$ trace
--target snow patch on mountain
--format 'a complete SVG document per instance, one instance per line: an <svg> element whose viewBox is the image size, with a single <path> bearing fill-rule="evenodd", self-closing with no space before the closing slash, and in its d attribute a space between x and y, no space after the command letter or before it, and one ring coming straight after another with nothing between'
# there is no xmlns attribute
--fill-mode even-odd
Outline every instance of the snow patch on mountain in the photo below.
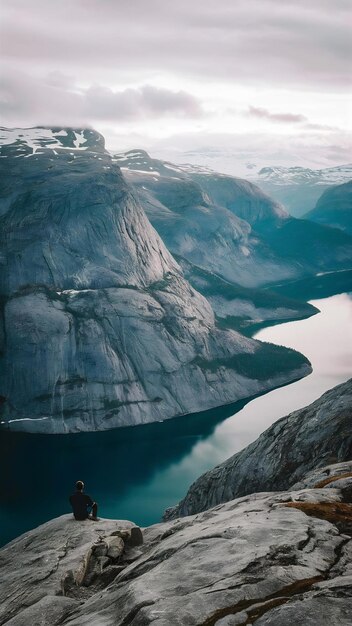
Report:
<svg viewBox="0 0 352 626"><path fill-rule="evenodd" d="M98 133L90 129L52 128L43 128L39 127L27 128L6 128L0 127L0 143L1 157L6 157L10 155L8 151L11 148L11 155L13 157L13 150L17 151L19 156L25 157L35 155L38 151L51 150L56 154L57 150L85 151L89 148L104 148L104 138Z"/></svg>

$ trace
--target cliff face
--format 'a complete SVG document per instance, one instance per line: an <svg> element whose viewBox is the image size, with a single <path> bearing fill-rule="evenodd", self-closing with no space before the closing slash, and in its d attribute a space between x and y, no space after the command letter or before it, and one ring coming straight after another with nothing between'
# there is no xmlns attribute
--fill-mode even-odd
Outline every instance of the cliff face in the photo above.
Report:
<svg viewBox="0 0 352 626"><path fill-rule="evenodd" d="M3 427L34 432L58 433L105 429L154 421L229 403L307 374L310 368L306 360L295 352L263 345L231 331L216 328L212 306L184 280L181 270L149 222L138 201L134 198L119 169L105 150L103 137L90 129L57 129L2 130L1 165L3 172L0 194L0 237L1 253L0 274L2 331L1 338L0 371L1 419ZM271 365L265 371L260 367L264 356Z"/></svg>
<svg viewBox="0 0 352 626"><path fill-rule="evenodd" d="M177 165L151 158L146 152L135 150L125 154L115 155L114 159L121 167L127 180L133 185L150 220L165 242L170 251L188 263L219 276L229 282L252 288L285 280L297 279L303 276L349 267L352 253L352 239L344 233L289 216L281 205L251 182L215 172L206 168L188 165ZM192 283L191 272L188 276Z"/></svg>
<svg viewBox="0 0 352 626"><path fill-rule="evenodd" d="M352 236L352 179L344 184L334 186L325 191L318 200L315 207L304 216L305 218L321 224L338 228Z"/></svg>
<svg viewBox="0 0 352 626"><path fill-rule="evenodd" d="M23 535L0 550L0 623L8 626L47 625L54 626L84 626L91 624L109 626L148 626L183 626L190 624L213 626L239 626L249 624L279 626L318 624L322 626L349 626L352 620L351 593L351 515L352 509L346 483L351 487L352 463L348 467L350 479L332 481L340 476L341 467L329 467L329 484L285 492L253 494L218 506L201 514L149 527L143 530L144 541L138 528L126 521L110 520L75 522L70 514L59 517Z"/></svg>
<svg viewBox="0 0 352 626"><path fill-rule="evenodd" d="M72 131L68 130L29 129L27 138L25 130L18 129L16 134L3 133L1 149L2 184L1 191L1 242L2 266L0 287L2 294L9 295L23 286L43 284L58 291L67 290L130 286L143 287L162 278L165 272L176 270L177 266L148 221L142 209L134 199L118 168L112 164L110 157L104 149L104 140L97 132L88 130ZM77 147L73 138L62 133L77 135L81 142Z"/></svg>
<svg viewBox="0 0 352 626"><path fill-rule="evenodd" d="M202 172L191 166L179 166L159 161L140 151L134 151L125 155L115 155L116 162L123 168L124 177L133 185L150 220L165 242L170 251L194 265L218 275L226 280L248 287L256 287L264 283L295 276L296 272L291 263L275 259L262 241L252 231L252 225L263 219L275 220L283 213L281 208L260 190L250 183L229 177L224 177L213 172Z"/></svg>
<svg viewBox="0 0 352 626"><path fill-rule="evenodd" d="M278 420L255 441L220 465L202 475L190 488L184 499L175 507L167 511L165 515L166 519L198 513L222 502L257 491L287 489L302 478L310 470L321 467L330 461L347 461L352 458L352 434L351 430L352 408L352 379L327 392L311 405Z"/></svg>

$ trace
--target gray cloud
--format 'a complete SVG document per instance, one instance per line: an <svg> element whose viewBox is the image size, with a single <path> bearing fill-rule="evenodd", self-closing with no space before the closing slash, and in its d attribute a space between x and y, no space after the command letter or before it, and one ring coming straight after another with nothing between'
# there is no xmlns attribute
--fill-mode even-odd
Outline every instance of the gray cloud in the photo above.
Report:
<svg viewBox="0 0 352 626"><path fill-rule="evenodd" d="M86 101L87 112L96 119L121 120L130 120L159 117L167 115L176 116L198 117L203 113L200 105L196 98L184 91L179 91L175 92L167 89L158 88L151 85L145 85L136 89L131 88L121 91L115 92L108 88L98 86L89 88L84 94Z"/></svg>
<svg viewBox="0 0 352 626"><path fill-rule="evenodd" d="M350 54L351 46L348 13L351 4L346 0L312 0L308 3L302 0L289 0L282 2L275 0L203 0L201 4L182 0L173 3L162 0L137 0L122 2L110 0L2 0L3 56L12 67L26 67L43 72L60 70L64 73L78 73L82 79L101 84L122 84L127 80L148 83L154 75L162 72L191 79L245 81L257 84L293 85L311 89L345 89L350 79Z"/></svg>
<svg viewBox="0 0 352 626"><path fill-rule="evenodd" d="M138 120L165 117L198 117L202 115L202 109L196 98L184 91L173 91L149 85L145 85L141 87L115 91L109 88L97 85L84 89L78 88L73 79L58 73L51 73L46 79L30 78L21 72L7 73L1 82L0 95L0 111L7 124L13 122L21 124L29 120L33 124L89 124L92 120L110 123L132 122Z"/></svg>
<svg viewBox="0 0 352 626"><path fill-rule="evenodd" d="M232 102L235 134L213 135L211 114L220 116L221 112L207 109L206 132L202 129L198 136L191 133L165 138L165 150L200 147L192 159L196 162L205 140L208 155L215 146L219 153L226 152L228 142L239 146L235 155L229 150L225 163L229 170L242 158L256 160L259 152L270 162L279 162L282 154L293 164L329 153L328 159L345 160L351 147L351 135L330 126L315 124L299 113L285 112L273 113L274 106L266 96L264 109L260 104L261 90L283 89L286 93L301 92L296 102L303 102L302 92L314 92L314 101L319 102L326 92L345 94L350 83L351 40L349 31L351 0L257 0L203 0L199 2L158 0L1 0L0 51L6 69L0 85L1 122L10 125L56 124L73 125L96 125L117 150L138 145L153 150L153 142L136 122L171 118L204 118L202 103L190 93L194 87L205 86L204 93L215 84L254 86L258 94L258 106L251 106L249 116L276 124L279 137L272 133L259 138L257 132L240 137L238 119L243 104ZM276 147L271 154L264 153L268 145ZM279 124L287 124L285 138ZM157 88L154 84L171 86L167 89ZM339 113L330 116L334 124ZM296 139L286 136L290 129ZM224 116L232 113L224 109Z"/></svg>
<svg viewBox="0 0 352 626"><path fill-rule="evenodd" d="M248 111L248 115L256 118L268 120L272 122L278 123L301 124L308 121L306 117L302 114L282 113L272 113L266 109L258 107L250 106Z"/></svg>
<svg viewBox="0 0 352 626"><path fill-rule="evenodd" d="M248 110L245 115L259 119L266 120L270 122L284 124L292 124L299 125L301 129L316 131L334 131L341 132L341 129L335 126L323 124L311 123L307 117L301 114L296 114L287 112L279 113L273 113L266 109L259 107L249 106Z"/></svg>

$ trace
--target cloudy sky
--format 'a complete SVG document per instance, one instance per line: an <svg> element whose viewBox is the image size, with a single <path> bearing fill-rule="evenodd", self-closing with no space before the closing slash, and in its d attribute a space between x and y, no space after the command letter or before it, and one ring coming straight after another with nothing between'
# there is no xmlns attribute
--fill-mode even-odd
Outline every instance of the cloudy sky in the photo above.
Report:
<svg viewBox="0 0 352 626"><path fill-rule="evenodd" d="M298 164L318 166L341 164L352 160L351 72L351 0L198 0L59 0L1 0L1 55L3 64L0 91L1 122L8 126L53 125L92 125L105 134L108 148L119 150L141 147L169 158L214 164L234 173L249 164Z"/></svg>

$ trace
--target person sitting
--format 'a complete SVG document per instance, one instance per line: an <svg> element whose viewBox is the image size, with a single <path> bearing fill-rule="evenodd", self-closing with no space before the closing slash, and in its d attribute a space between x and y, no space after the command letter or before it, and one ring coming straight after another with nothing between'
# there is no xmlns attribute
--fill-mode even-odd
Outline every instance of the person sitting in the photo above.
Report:
<svg viewBox="0 0 352 626"><path fill-rule="evenodd" d="M70 496L69 501L72 507L73 511L74 518L77 520L81 520L90 519L94 521L98 521L97 514L98 508L97 503L92 500L91 497L83 493L84 487L83 481L79 480L76 483L76 492Z"/></svg>

